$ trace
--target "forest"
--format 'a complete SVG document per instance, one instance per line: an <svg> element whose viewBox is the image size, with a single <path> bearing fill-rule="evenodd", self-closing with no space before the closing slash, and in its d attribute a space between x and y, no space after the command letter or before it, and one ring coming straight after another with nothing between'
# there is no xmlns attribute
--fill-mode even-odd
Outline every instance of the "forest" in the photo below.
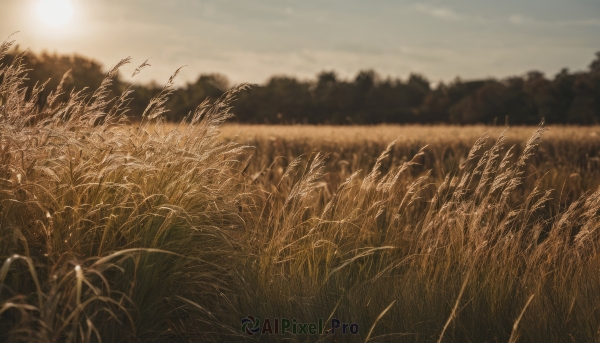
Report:
<svg viewBox="0 0 600 343"><path fill-rule="evenodd" d="M362 70L352 79L346 80L339 77L335 71L323 71L311 80L302 80L289 76L273 76L263 84L256 85L241 93L233 106L234 122L254 124L304 124L363 125L393 123L398 124L437 124L536 125L543 119L549 124L589 125L600 122L600 51L586 70L572 72L565 68L551 78L538 71L530 71L524 75L507 77L502 79L463 80L458 77L451 82L434 85L424 75L412 74L405 79L385 77L372 70ZM5 59L6 64L18 57L30 68L25 86L30 87L37 83L48 82L45 89L54 89L62 80L65 93L61 96L64 101L72 90L81 90L86 86L93 90L99 86L105 75L105 66L90 58L78 55L62 55L43 52L38 54L16 48ZM193 111L206 98L216 99L234 86L224 74L206 73L199 76L195 82L178 87L166 104L166 120L177 122ZM134 84L134 97L129 104L131 120L138 121L148 101L162 90L162 83L153 82L148 84ZM120 74L111 87L111 93L118 94L129 85ZM49 95L43 93L38 101L41 108Z"/></svg>

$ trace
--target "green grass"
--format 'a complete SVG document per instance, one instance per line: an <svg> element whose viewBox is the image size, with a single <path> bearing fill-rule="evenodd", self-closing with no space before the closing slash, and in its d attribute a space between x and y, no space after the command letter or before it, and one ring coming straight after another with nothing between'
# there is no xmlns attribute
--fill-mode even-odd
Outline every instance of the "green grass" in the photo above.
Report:
<svg viewBox="0 0 600 343"><path fill-rule="evenodd" d="M457 164L430 172L427 149L390 163L398 149L393 143L362 173L357 171L334 183L327 171L328 158L322 154L308 153L264 171L252 164L262 151L223 140L219 131L242 84L213 103L205 102L177 128L162 125L163 105L171 90L172 80L150 104L140 124L129 124L126 115L128 91L119 99L106 99L106 89L124 61L112 68L102 86L92 93L72 92L67 103L52 103L53 96L64 91L59 87L43 107L36 102L41 87L29 91L21 87L25 71L19 60L0 68L0 261L0 342L77 342L298 341L489 342L599 341L600 274L599 229L600 192L578 185L581 196L553 201L554 193L529 167L543 148L550 149L552 142L541 143L545 129L541 127L517 148L509 149L505 133L475 141L470 151L456 150ZM360 325L359 335L244 335L239 321L250 314L257 318L295 318L299 323L335 318ZM582 143L575 139L559 141L563 160ZM10 48L10 42L0 46L0 57Z"/></svg>

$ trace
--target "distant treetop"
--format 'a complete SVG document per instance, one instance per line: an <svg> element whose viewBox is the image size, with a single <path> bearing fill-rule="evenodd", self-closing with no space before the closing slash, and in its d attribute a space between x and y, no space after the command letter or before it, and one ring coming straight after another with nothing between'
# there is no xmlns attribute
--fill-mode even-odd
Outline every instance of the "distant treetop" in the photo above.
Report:
<svg viewBox="0 0 600 343"><path fill-rule="evenodd" d="M412 74L405 80L398 78L383 78L373 70L362 70L351 80L340 79L335 71L322 71L314 80L302 81L292 77L277 76L240 94L233 110L237 122L268 124L330 124L341 125L395 123L452 124L538 124L543 117L549 124L596 124L600 122L600 52L598 52L586 71L572 73L563 68L551 80L539 71L530 71L524 75L505 78L464 81L459 78L447 84L441 83L434 87L424 75ZM53 90L66 74L63 84L66 90L88 88L92 90L99 86L104 76L101 64L84 56L25 52L24 57L30 71L28 86L51 79L45 89ZM175 90L167 104L166 120L179 121L207 98L216 99L232 86L226 77L220 74L203 74L193 83L189 83ZM134 99L129 103L132 120L140 116L149 99L161 90L160 84L153 83L144 85L135 85ZM115 96L128 85L119 77L110 90ZM19 53L16 49L0 63L10 62ZM60 100L66 101L69 95L67 91Z"/></svg>

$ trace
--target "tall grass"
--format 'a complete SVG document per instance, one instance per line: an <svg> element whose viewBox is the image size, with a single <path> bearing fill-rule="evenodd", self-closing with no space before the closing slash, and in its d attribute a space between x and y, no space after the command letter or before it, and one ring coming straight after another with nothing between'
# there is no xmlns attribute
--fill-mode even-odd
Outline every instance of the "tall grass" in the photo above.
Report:
<svg viewBox="0 0 600 343"><path fill-rule="evenodd" d="M389 152L389 158L382 162L381 171L385 172L411 159L422 147L427 146L421 159L419 168L413 168L412 174L416 178L424 171L431 171L432 181L439 186L444 180L447 173L459 167L466 157L473 143L486 132L489 136L484 143L488 149L505 128L490 126L442 126L412 125L340 126L282 125L253 125L225 124L222 128L222 139L231 140L254 147L254 156L247 170L251 175L268 174L268 178L276 180L281 177L288 163L299 156L312 152L325 152L329 155L325 163L328 172L323 179L332 194L344 180L358 170L370 170L374 166L378 156L392 140L397 142ZM527 165L527 177L523 186L530 192L541 178L541 187L556 190L552 200L557 203L572 202L590 189L595 189L600 183L600 126L550 126ZM515 146L515 156L511 161L516 161L516 156L522 152L529 137L535 131L535 127L512 127L504 143L508 146ZM265 178L256 180L262 182Z"/></svg>
<svg viewBox="0 0 600 343"><path fill-rule="evenodd" d="M118 99L106 100L107 89L120 66L130 61L126 58L110 70L100 88L92 93L71 92L68 103L54 104L51 100L63 91L60 87L50 95L48 103L42 109L35 105L43 84L28 92L21 87L26 72L18 57L13 64L2 67L0 135L1 148L0 237L0 257L5 261L0 273L0 340L33 342L66 341L164 341L193 338L201 331L204 339L237 333L223 323L222 314L230 312L236 281L229 271L239 261L237 236L244 231L243 221L238 212L242 186L235 171L243 148L222 143L216 138L217 128L228 116L227 111L236 89L214 104L204 103L190 116L182 131L162 132L160 117L164 100L171 90L172 79L150 105L138 127L128 127L125 115L129 89ZM11 44L5 42L0 51L5 54ZM147 130L151 121L155 127L153 131Z"/></svg>
<svg viewBox="0 0 600 343"><path fill-rule="evenodd" d="M229 116L229 106L244 84L214 102L204 102L179 126L170 130L162 124L163 104L171 91L172 79L150 104L141 123L132 125L125 118L129 89L118 99L106 99L106 89L127 58L111 69L99 90L71 92L67 103L52 103L56 95L65 91L57 88L42 107L36 101L43 84L29 91L22 87L25 70L19 58L0 69L0 260L0 341L30 342L231 341L249 340L276 341L511 342L598 341L600 325L599 229L600 191L589 191L565 206L551 201L553 194L539 178L529 187L531 159L535 159L546 128L540 126L520 149L507 146L507 132L500 133L490 145L486 135L477 140L458 166L444 171L445 176L437 183L436 172L422 167L428 149L391 164L395 144L389 144L367 172L354 171L331 191L326 172L327 155L312 152L289 161L275 178L273 170L257 173L250 171L254 149L222 140L219 127ZM360 325L357 335L249 335L240 330L240 320L248 315L258 318L293 318L302 323L335 318ZM0 58L9 49L11 41L0 46Z"/></svg>
<svg viewBox="0 0 600 343"><path fill-rule="evenodd" d="M381 155L372 171L364 179L354 176L341 185L328 201L319 200L318 166L322 163L318 155L306 166L299 167L299 175L290 172L277 187L278 200L270 195L264 206L269 209L255 230L261 277L253 288L262 292L258 299L269 299L265 305L254 304L267 317L274 309L310 318L323 315L333 308L339 317L357 319L365 327L369 327L390 304L395 303L377 324L375 340L472 342L513 340L540 342L571 340L578 341L597 341L600 321L597 304L599 278L591 271L598 267L597 236L600 192L589 194L574 202L567 209L554 214L549 206L550 192L536 188L525 195L522 189L527 162L533 155L545 130L542 126L533 134L515 163L511 163L512 149L503 150L506 137L503 133L489 150L485 150L483 136L474 146L461 168L451 172L430 197L429 172L415 181L407 175L422 154L384 174L377 171L388 152Z"/></svg>

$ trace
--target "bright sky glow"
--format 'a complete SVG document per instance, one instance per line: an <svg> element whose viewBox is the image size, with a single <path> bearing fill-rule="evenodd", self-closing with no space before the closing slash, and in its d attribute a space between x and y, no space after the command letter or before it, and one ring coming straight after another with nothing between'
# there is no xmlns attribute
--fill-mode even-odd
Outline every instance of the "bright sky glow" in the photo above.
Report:
<svg viewBox="0 0 600 343"><path fill-rule="evenodd" d="M412 72L424 74L433 82L450 82L458 76L465 80L492 77L501 78L538 70L551 77L565 67L573 71L586 69L600 47L600 0L270 0L0 0L0 42L16 30L20 32L13 37L22 49L84 55L98 60L107 69L126 56L133 56L133 63L123 69L123 74L131 75L136 64L150 57L152 66L146 69L132 81L141 82L155 80L162 84L180 66L186 66L176 80L178 84L195 80L200 73L223 73L232 81L262 83L273 75L286 75L307 79L324 70L335 70L341 78L352 78L361 70L372 68L384 76L406 78Z"/></svg>
<svg viewBox="0 0 600 343"><path fill-rule="evenodd" d="M36 8L39 19L44 23L49 26L54 27L60 27L64 26L70 22L73 16L74 12L73 6L69 0L41 0Z"/></svg>

